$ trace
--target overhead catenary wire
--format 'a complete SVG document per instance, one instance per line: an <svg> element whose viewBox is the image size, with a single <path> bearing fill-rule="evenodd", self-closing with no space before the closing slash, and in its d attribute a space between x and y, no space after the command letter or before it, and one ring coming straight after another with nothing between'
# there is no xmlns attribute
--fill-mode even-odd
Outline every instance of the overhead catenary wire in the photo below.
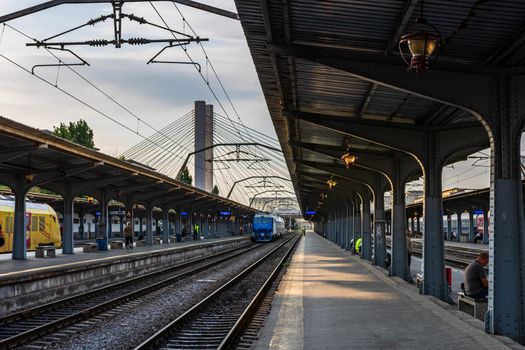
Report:
<svg viewBox="0 0 525 350"><path fill-rule="evenodd" d="M124 106L119 102L101 89L73 68L71 66L65 65L68 69L102 94L111 101L128 113L134 117L140 123L142 123L161 135L162 136L167 138L175 144L179 145L178 140L170 139L156 128L142 118L137 115ZM7 27L13 30L23 36L35 42L39 42L36 39L16 28L11 25L4 23L4 29L7 25ZM57 60L61 61L61 59L48 49L46 47L46 51ZM33 75L40 78L41 77L29 71ZM139 135L138 131L134 131L135 134ZM126 126L126 129L133 131L128 127ZM117 123L121 126L124 125L121 123ZM52 84L49 85L56 87ZM142 134L141 137L145 137Z"/></svg>
<svg viewBox="0 0 525 350"><path fill-rule="evenodd" d="M229 95L213 64L210 59L208 54L202 42L198 43L202 50L205 56L207 66L209 65L214 75L229 103L232 109L236 115L239 122L243 127L247 131L246 127L243 122ZM172 3L183 20L183 23L187 24L188 28L192 31L193 35L197 36L196 32L191 25L186 19L182 12L178 7L177 3L173 2ZM247 134L251 136L250 132Z"/></svg>
<svg viewBox="0 0 525 350"><path fill-rule="evenodd" d="M227 111L218 97L217 93L213 89L206 79L203 73L197 67L196 63L190 55L187 49L181 46L181 48L186 56L189 60L195 67L199 75L206 84L206 85L216 101L223 112L229 117ZM160 19L168 29L172 29L171 28L153 3L150 1L151 6ZM172 32L172 36L176 39L178 39L176 35ZM242 139L244 139L241 134L237 129L237 132ZM190 25L186 21L186 24Z"/></svg>
<svg viewBox="0 0 525 350"><path fill-rule="evenodd" d="M94 111L98 114L110 120L130 132L141 137L148 151L146 158L146 162L152 164L155 168L165 160L176 158L183 159L182 152L190 149L187 145L191 140L192 134L191 129L186 131L184 135L176 141L167 130L163 129L159 130L145 121L126 107L71 67L64 63L65 66L84 81L137 120L137 125L136 129L129 126L125 123L83 100L79 97L59 86L55 79L55 84L41 76L32 73L36 78L55 88L66 95ZM221 116L225 125L224 132L233 132L235 137L228 140L244 139L239 130L240 125L229 118ZM248 128L243 124L241 125L245 129L252 139L262 143L268 143L269 138L265 135L252 133L253 129ZM147 137L139 131L141 123L156 131L153 135ZM31 73L29 70L3 54L1 57L26 72ZM163 171L173 171L175 166L173 162L166 161L167 165L162 165ZM237 163L233 167L236 174L235 178L239 178L246 169L241 169ZM224 171L219 171L220 175L224 176L224 183L230 187L229 175L223 175ZM15 28L10 28L31 40L35 40L26 34ZM60 58L48 50L46 51L61 63L63 62ZM274 158L274 162L285 164L283 160ZM260 170L249 169L250 173L258 172L261 174ZM232 198L239 199L237 193L233 193ZM4 26L0 37L3 38L5 27ZM135 152L141 147L137 147L132 151ZM272 163L269 168L276 167ZM249 181L248 184L253 184L253 181ZM227 116L227 113L222 106L223 110ZM181 130L185 128L179 125ZM163 150L160 153L155 150ZM226 119L230 122L228 126ZM173 141L168 145L168 141ZM214 178L217 178L214 173Z"/></svg>
<svg viewBox="0 0 525 350"><path fill-rule="evenodd" d="M38 75L33 73L28 69L7 56L1 53L0 52L0 57L22 70L36 78L41 81L53 87L64 94L98 114L111 121L130 132L141 137L145 141L149 143L153 144L162 149L173 154L175 157L182 158L180 155L173 152L168 148L162 145L157 142L151 141L149 138L119 121L115 118L95 107L78 97L64 89L58 86L56 86L48 80Z"/></svg>

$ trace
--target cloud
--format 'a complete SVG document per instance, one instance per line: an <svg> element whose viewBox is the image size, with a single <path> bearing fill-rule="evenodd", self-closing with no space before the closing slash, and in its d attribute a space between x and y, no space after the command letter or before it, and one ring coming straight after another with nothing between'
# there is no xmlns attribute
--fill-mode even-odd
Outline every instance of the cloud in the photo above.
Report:
<svg viewBox="0 0 525 350"><path fill-rule="evenodd" d="M213 104L218 113L224 114L205 83L191 65L146 64L163 46L159 44L118 48L110 47L97 48L80 46L71 48L92 66L74 68L138 116L157 128L161 128L192 109L194 100L204 99ZM114 154L115 148L124 149L141 140L137 135L123 129L94 111L10 64L0 59L0 114L35 127L50 129L59 123L85 118L94 129L97 147ZM202 43L244 122L258 129L272 132L273 129L239 22L178 5L185 17L200 37L209 37L210 41ZM14 20L9 23L32 37L39 39L45 38L113 11L109 5L64 5ZM133 129L138 126L135 118L109 100L63 66L58 73L56 67L48 68L37 68L36 72L89 104ZM42 49L26 47L25 43L31 41L6 28L0 47L0 52L8 56L29 69L36 64L48 64L58 62ZM52 40L65 40L80 41L98 38L112 38L112 21L108 20L95 26L90 26ZM203 75L209 78L210 83L229 115L237 119L233 111L206 63L204 54L197 44L188 45L188 51L194 60L201 64ZM171 38L168 32L123 20L123 37ZM182 20L172 3L155 3L156 7L173 29L182 30ZM130 4L125 5L124 12L143 17L152 22L163 24L149 4ZM2 0L2 14L37 4L42 1ZM163 53L162 58L167 60L188 61L180 48L170 48ZM211 5L236 11L233 1L211 1ZM69 53L55 52L64 62L76 62ZM149 136L154 131L140 124L139 131Z"/></svg>

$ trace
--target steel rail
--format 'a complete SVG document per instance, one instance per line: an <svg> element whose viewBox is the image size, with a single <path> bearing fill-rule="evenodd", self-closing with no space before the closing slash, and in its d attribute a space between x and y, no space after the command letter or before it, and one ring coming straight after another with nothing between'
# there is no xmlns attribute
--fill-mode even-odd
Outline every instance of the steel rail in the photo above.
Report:
<svg viewBox="0 0 525 350"><path fill-rule="evenodd" d="M458 247L452 246L446 246L444 251L445 255L445 262L447 265L463 269L465 269L482 251L469 248ZM418 242L414 242L414 246L413 255L415 256L422 257L422 244ZM387 241L387 248L391 248L391 244Z"/></svg>
<svg viewBox="0 0 525 350"><path fill-rule="evenodd" d="M273 249L227 282L205 298L164 327L156 333L135 348L134 350L159 349L165 341L171 337L173 332L184 325L185 323L190 321L192 317L200 311L209 303L219 296L223 292L234 286L258 267L286 244L294 239L297 239L292 246L287 252L285 257L290 255L300 238L298 235L294 235ZM283 263L283 259L280 260L279 265Z"/></svg>
<svg viewBox="0 0 525 350"><path fill-rule="evenodd" d="M217 349L220 350L233 348L240 334L242 334L243 329L249 322L272 286L273 283L277 278L285 263L295 248L300 239L299 238L280 261L250 303L221 343Z"/></svg>
<svg viewBox="0 0 525 350"><path fill-rule="evenodd" d="M110 286L101 287L83 294L77 295L58 301L49 303L27 310L12 314L0 319L0 328L10 322L12 324L18 321L28 320L41 314L49 310L54 310L74 304L84 300L123 288L132 286L136 283L168 273L177 269L184 268L203 261L212 260L212 261L189 271L184 272L104 302L61 318L49 322L7 338L0 340L0 349L9 349L23 344L75 322L86 319L111 307L118 305L154 291L211 267L215 266L219 263L225 262L250 251L261 247L261 245L253 244L242 247L231 249L215 254L201 258L195 259L147 274L120 282ZM224 255L225 257L219 258Z"/></svg>

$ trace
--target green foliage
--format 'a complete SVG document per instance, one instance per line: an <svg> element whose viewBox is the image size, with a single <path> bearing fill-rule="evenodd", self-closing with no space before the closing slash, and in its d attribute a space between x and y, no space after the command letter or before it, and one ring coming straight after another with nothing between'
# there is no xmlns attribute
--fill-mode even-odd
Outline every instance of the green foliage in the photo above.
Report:
<svg viewBox="0 0 525 350"><path fill-rule="evenodd" d="M81 119L76 122L71 122L67 125L64 123L60 123L59 127L54 127L53 133L57 136L70 141L86 147L92 149L96 148L95 147L93 139L94 136L93 131L89 126L85 120Z"/></svg>
<svg viewBox="0 0 525 350"><path fill-rule="evenodd" d="M214 186L211 193L215 195L219 195L219 189L217 185L214 185Z"/></svg>
<svg viewBox="0 0 525 350"><path fill-rule="evenodd" d="M39 193L51 195L58 195L58 194L54 192L43 188L37 187L36 186L31 188L30 192L37 193Z"/></svg>
<svg viewBox="0 0 525 350"><path fill-rule="evenodd" d="M192 185L193 178L192 177L190 174L188 169L187 166L183 168L181 172L180 178L179 180L183 183L190 185Z"/></svg>

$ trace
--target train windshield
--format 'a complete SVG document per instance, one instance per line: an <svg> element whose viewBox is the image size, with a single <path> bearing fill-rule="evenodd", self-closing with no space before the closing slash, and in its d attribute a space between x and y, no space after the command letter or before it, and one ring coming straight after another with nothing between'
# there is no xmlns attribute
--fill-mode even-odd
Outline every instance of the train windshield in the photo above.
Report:
<svg viewBox="0 0 525 350"><path fill-rule="evenodd" d="M254 217L253 222L253 231L256 232L263 232L272 231L273 221L271 217Z"/></svg>

